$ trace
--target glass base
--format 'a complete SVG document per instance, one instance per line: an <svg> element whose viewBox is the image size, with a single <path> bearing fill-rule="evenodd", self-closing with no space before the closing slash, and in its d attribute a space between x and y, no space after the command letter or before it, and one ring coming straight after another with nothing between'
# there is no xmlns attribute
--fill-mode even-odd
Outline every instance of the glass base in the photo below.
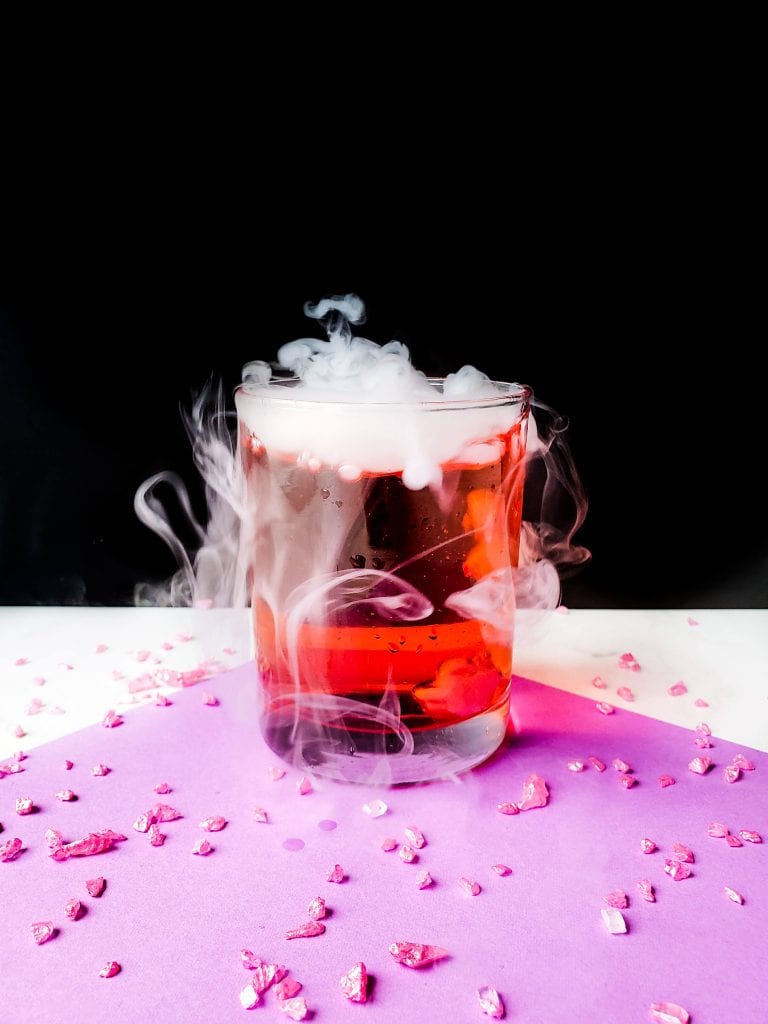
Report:
<svg viewBox="0 0 768 1024"><path fill-rule="evenodd" d="M372 785L394 785L425 782L450 778L480 764L496 751L505 737L509 719L509 697L497 706L479 715L454 725L411 731L403 728L398 732L376 732L325 724L311 720L298 720L288 708L264 714L261 727L267 745L282 759L303 772L340 781Z"/></svg>

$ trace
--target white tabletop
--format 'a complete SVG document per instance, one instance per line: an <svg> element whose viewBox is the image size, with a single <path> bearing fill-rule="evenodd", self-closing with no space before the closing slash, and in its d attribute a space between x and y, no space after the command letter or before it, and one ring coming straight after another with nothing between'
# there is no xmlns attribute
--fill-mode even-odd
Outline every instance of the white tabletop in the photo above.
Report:
<svg viewBox="0 0 768 1024"><path fill-rule="evenodd" d="M546 684L688 728L707 721L714 735L768 752L768 610L560 610L518 639L514 668L517 673ZM247 610L212 609L0 607L0 760L102 720L109 708L125 714L163 692L172 700L173 690L159 674L162 670L191 671L202 666L211 676L248 661L252 654ZM636 671L620 667L621 654L631 652L641 667ZM668 689L682 680L688 692L672 697ZM630 702L617 694L619 687L630 687L635 698ZM599 675L607 686L598 690L591 680Z"/></svg>

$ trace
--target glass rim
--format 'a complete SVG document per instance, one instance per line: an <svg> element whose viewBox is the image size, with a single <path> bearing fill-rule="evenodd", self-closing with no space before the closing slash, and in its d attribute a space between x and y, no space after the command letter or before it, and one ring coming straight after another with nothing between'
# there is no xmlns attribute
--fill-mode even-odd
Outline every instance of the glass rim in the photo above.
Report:
<svg viewBox="0 0 768 1024"><path fill-rule="evenodd" d="M250 384L244 381L235 388L235 400L241 395L248 399L300 407L332 407L336 410L348 410L400 408L421 409L427 411L436 411L450 409L478 409L514 405L527 405L533 397L532 387L519 383L493 380L489 383L498 390L498 394L463 398L444 398L436 389L444 384L446 377L430 376L424 379L435 389L436 397L432 399L422 396L413 396L405 399L395 398L388 400L347 400L338 392L328 396L298 397L291 393L301 380L298 376L274 378L267 382Z"/></svg>

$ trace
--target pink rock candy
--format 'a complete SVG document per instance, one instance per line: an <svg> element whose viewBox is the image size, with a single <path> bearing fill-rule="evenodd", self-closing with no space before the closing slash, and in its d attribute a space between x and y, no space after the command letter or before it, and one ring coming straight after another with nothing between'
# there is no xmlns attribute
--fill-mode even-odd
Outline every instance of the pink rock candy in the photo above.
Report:
<svg viewBox="0 0 768 1024"><path fill-rule="evenodd" d="M181 813L177 810L169 805L162 803L156 803L148 812L151 822L167 822L176 820L182 817Z"/></svg>
<svg viewBox="0 0 768 1024"><path fill-rule="evenodd" d="M319 896L311 900L308 907L309 918L316 921L326 917L326 905L325 900Z"/></svg>
<svg viewBox="0 0 768 1024"><path fill-rule="evenodd" d="M155 785L154 788L155 793L161 795L165 795L171 792L171 788L167 782L162 782Z"/></svg>
<svg viewBox="0 0 768 1024"><path fill-rule="evenodd" d="M694 863L695 858L693 852L686 846L680 843L674 843L672 849L673 857L679 861L689 863Z"/></svg>
<svg viewBox="0 0 768 1024"><path fill-rule="evenodd" d="M617 771L623 773L630 773L632 769L631 765L622 759L620 758L614 758L612 762L612 767Z"/></svg>
<svg viewBox="0 0 768 1024"><path fill-rule="evenodd" d="M281 779L286 775L285 771L282 767L274 766L270 766L267 770L267 774L272 781L277 781Z"/></svg>
<svg viewBox="0 0 768 1024"><path fill-rule="evenodd" d="M725 835L726 843L731 847L737 848L743 846L741 839L737 836L731 834Z"/></svg>
<svg viewBox="0 0 768 1024"><path fill-rule="evenodd" d="M53 937L55 933L53 922L49 921L34 922L31 927L35 943L41 945Z"/></svg>
<svg viewBox="0 0 768 1024"><path fill-rule="evenodd" d="M296 928L290 930L285 933L285 938L289 940L305 937L315 937L324 934L326 929L324 924L320 921L315 920L311 920L306 923Z"/></svg>
<svg viewBox="0 0 768 1024"><path fill-rule="evenodd" d="M706 756L698 756L688 763L689 770L696 774L703 775L706 773L713 764L712 759Z"/></svg>
<svg viewBox="0 0 768 1024"><path fill-rule="evenodd" d="M449 956L448 951L440 947L427 944L422 944L405 941L395 941L389 947L389 951L396 962L411 968L419 968Z"/></svg>
<svg viewBox="0 0 768 1024"><path fill-rule="evenodd" d="M384 852L390 852L397 848L398 844L397 840L391 837L387 837L382 841L381 848Z"/></svg>
<svg viewBox="0 0 768 1024"><path fill-rule="evenodd" d="M36 809L32 798L24 796L16 798L15 805L16 813L22 816L30 815Z"/></svg>
<svg viewBox="0 0 768 1024"><path fill-rule="evenodd" d="M654 888L649 879L641 879L636 884L637 890L642 899L648 902L655 902L656 900Z"/></svg>
<svg viewBox="0 0 768 1024"><path fill-rule="evenodd" d="M255 821L259 823L269 823L268 812L264 808L256 807L253 812Z"/></svg>
<svg viewBox="0 0 768 1024"><path fill-rule="evenodd" d="M518 803L518 807L520 811L525 811L546 806L549 798L549 793L547 785L543 778L534 772L525 781L523 787L523 797Z"/></svg>
<svg viewBox="0 0 768 1024"><path fill-rule="evenodd" d="M149 828L148 833L149 843L154 847L158 847L163 845L166 837L166 835L161 832L157 823L153 823Z"/></svg>
<svg viewBox="0 0 768 1024"><path fill-rule="evenodd" d="M717 822L711 822L708 826L707 831L709 836L716 838L724 838L729 834L729 830L724 824Z"/></svg>
<svg viewBox="0 0 768 1024"><path fill-rule="evenodd" d="M492 870L500 876L504 877L512 873L512 869L508 866L502 863L492 865Z"/></svg>
<svg viewBox="0 0 768 1024"><path fill-rule="evenodd" d="M724 892L727 897L732 901L738 904L743 904L744 902L743 898L740 893L728 886L724 886Z"/></svg>
<svg viewBox="0 0 768 1024"><path fill-rule="evenodd" d="M658 781L661 788L665 788L675 784L675 779L671 776L667 774L663 774L659 776Z"/></svg>
<svg viewBox="0 0 768 1024"><path fill-rule="evenodd" d="M515 802L504 802L496 805L496 809L499 813L507 815L514 815L519 813L519 808Z"/></svg>
<svg viewBox="0 0 768 1024"><path fill-rule="evenodd" d="M279 1003L280 1010L288 1016L292 1020L297 1021L301 1021L305 1019L309 1011L305 998L300 996L299 997L287 999Z"/></svg>
<svg viewBox="0 0 768 1024"><path fill-rule="evenodd" d="M566 766L568 770L575 773L579 773L585 771L585 765L583 761L574 759L567 762Z"/></svg>
<svg viewBox="0 0 768 1024"><path fill-rule="evenodd" d="M64 766L65 770L71 770L74 766L74 762L68 759L64 759Z"/></svg>
<svg viewBox="0 0 768 1024"><path fill-rule="evenodd" d="M750 761L741 753L737 753L732 759L732 764L744 771L751 771L755 770L755 765Z"/></svg>
<svg viewBox="0 0 768 1024"><path fill-rule="evenodd" d="M56 792L55 797L59 800L63 802L71 802L76 800L76 796L74 792L70 789L65 789Z"/></svg>
<svg viewBox="0 0 768 1024"><path fill-rule="evenodd" d="M276 984L274 988L275 995L279 1004L294 997L302 990L302 984L296 980L291 978L286 978Z"/></svg>
<svg viewBox="0 0 768 1024"><path fill-rule="evenodd" d="M634 694L631 688L624 686L617 688L617 695L624 700L628 702L634 702Z"/></svg>
<svg viewBox="0 0 768 1024"><path fill-rule="evenodd" d="M416 877L416 881L417 887L421 890L433 886L433 879L431 875L428 871L420 871Z"/></svg>
<svg viewBox="0 0 768 1024"><path fill-rule="evenodd" d="M689 1024L690 1017L686 1010L680 1006L670 1002L663 1001L652 1003L649 1010L649 1020L655 1024Z"/></svg>
<svg viewBox="0 0 768 1024"><path fill-rule="evenodd" d="M688 692L687 687L682 681L679 681L669 687L667 691L669 695L675 697L684 695Z"/></svg>
<svg viewBox="0 0 768 1024"><path fill-rule="evenodd" d="M209 816L199 822L199 827L206 831L213 832L221 831L227 825L227 820L221 816Z"/></svg>
<svg viewBox="0 0 768 1024"><path fill-rule="evenodd" d="M409 845L417 849L422 849L426 844L426 839L421 831L418 827L411 825L405 827L404 833Z"/></svg>
<svg viewBox="0 0 768 1024"><path fill-rule="evenodd" d="M588 760L589 762L594 769L599 772L604 772L606 769L606 765L600 759L593 755L589 755Z"/></svg>
<svg viewBox="0 0 768 1024"><path fill-rule="evenodd" d="M403 844L398 851L398 857L405 863L412 863L418 860L418 855L414 848L407 844Z"/></svg>
<svg viewBox="0 0 768 1024"><path fill-rule="evenodd" d="M239 994L239 999L241 1006L245 1009L252 1009L257 1006L260 1001L260 997L250 980Z"/></svg>
<svg viewBox="0 0 768 1024"><path fill-rule="evenodd" d="M665 860L664 870L674 881L683 880L689 877L692 873L689 865L685 862L674 859Z"/></svg>
<svg viewBox="0 0 768 1024"><path fill-rule="evenodd" d="M210 693L204 691L202 695L202 701L203 705L208 706L214 707L219 705L219 701L216 696Z"/></svg>
<svg viewBox="0 0 768 1024"><path fill-rule="evenodd" d="M629 904L627 894L621 890L616 890L604 896L605 902L610 906L619 909L626 909Z"/></svg>
<svg viewBox="0 0 768 1024"><path fill-rule="evenodd" d="M620 655L618 662L618 667L624 669L632 671L640 671L640 665L637 661L632 653L627 652Z"/></svg>
<svg viewBox="0 0 768 1024"><path fill-rule="evenodd" d="M741 769L737 766L732 764L725 766L723 773L725 781L728 783L733 783L739 779L741 774Z"/></svg>
<svg viewBox="0 0 768 1024"><path fill-rule="evenodd" d="M694 702L694 705L699 708L706 708L710 706L707 701L701 698L697 698Z"/></svg>
<svg viewBox="0 0 768 1024"><path fill-rule="evenodd" d="M619 774L619 780L620 784L626 789L632 788L637 782L637 780L635 776L628 774Z"/></svg>
<svg viewBox="0 0 768 1024"><path fill-rule="evenodd" d="M304 776L297 781L296 786L297 790L300 795L306 795L312 792L313 789L311 780L308 777Z"/></svg>
<svg viewBox="0 0 768 1024"><path fill-rule="evenodd" d="M82 906L81 902L75 898L68 900L65 905L64 912L66 917L72 921L76 921L81 916Z"/></svg>
<svg viewBox="0 0 768 1024"><path fill-rule="evenodd" d="M0 862L11 862L17 857L22 848L22 843L21 839L15 837L0 843Z"/></svg>
<svg viewBox="0 0 768 1024"><path fill-rule="evenodd" d="M640 841L640 845L641 851L645 854L649 854L654 852L657 848L657 844L653 840L645 838Z"/></svg>
<svg viewBox="0 0 768 1024"><path fill-rule="evenodd" d="M97 898L101 896L105 889L105 879L101 876L86 881L86 888L88 892L92 897Z"/></svg>
<svg viewBox="0 0 768 1024"><path fill-rule="evenodd" d="M615 712L615 708L611 705L605 702L598 702L595 706L598 711L602 714L607 716L612 714Z"/></svg>
<svg viewBox="0 0 768 1024"><path fill-rule="evenodd" d="M98 976L102 978L111 978L117 975L121 971L121 967L119 963L115 961L109 961L98 971Z"/></svg>
<svg viewBox="0 0 768 1024"><path fill-rule="evenodd" d="M604 689L608 686L606 682L601 676L597 675L591 681L593 686L599 689Z"/></svg>
<svg viewBox="0 0 768 1024"><path fill-rule="evenodd" d="M335 864L328 872L326 876L327 881L335 883L341 883L344 881L345 875L343 868L339 864Z"/></svg>
<svg viewBox="0 0 768 1024"><path fill-rule="evenodd" d="M497 991L493 988L489 986L483 986L476 992L481 1010L490 1017L494 1019L503 1019L505 1011L503 1003Z"/></svg>
<svg viewBox="0 0 768 1024"><path fill-rule="evenodd" d="M460 887L467 895L475 896L481 893L481 886L476 882L463 876L458 879L458 883Z"/></svg>
<svg viewBox="0 0 768 1024"><path fill-rule="evenodd" d="M114 728L123 724L123 720L121 716L117 714L114 710L109 709L102 721L102 725L107 728Z"/></svg>
<svg viewBox="0 0 768 1024"><path fill-rule="evenodd" d="M384 801L379 799L375 799L364 804L362 807L363 812L368 816L372 818L377 818L386 814L388 807Z"/></svg>
<svg viewBox="0 0 768 1024"><path fill-rule="evenodd" d="M739 831L738 835L741 839L754 844L762 843L762 838L760 834L753 830L744 829Z"/></svg>
<svg viewBox="0 0 768 1024"><path fill-rule="evenodd" d="M627 930L626 922L620 910L613 907L609 907L601 909L601 915L606 928L612 934L625 934Z"/></svg>
<svg viewBox="0 0 768 1024"><path fill-rule="evenodd" d="M109 774L111 770L107 765L103 764L98 764L93 766L91 770L92 775L96 777L101 777L105 776Z"/></svg>
<svg viewBox="0 0 768 1024"><path fill-rule="evenodd" d="M343 993L350 1001L358 1003L365 1003L367 999L368 976L366 967L364 963L361 961L355 963L346 974L339 979L339 984Z"/></svg>
<svg viewBox="0 0 768 1024"><path fill-rule="evenodd" d="M213 852L214 847L205 839L199 839L194 845L192 851L193 854L202 856L206 856Z"/></svg>

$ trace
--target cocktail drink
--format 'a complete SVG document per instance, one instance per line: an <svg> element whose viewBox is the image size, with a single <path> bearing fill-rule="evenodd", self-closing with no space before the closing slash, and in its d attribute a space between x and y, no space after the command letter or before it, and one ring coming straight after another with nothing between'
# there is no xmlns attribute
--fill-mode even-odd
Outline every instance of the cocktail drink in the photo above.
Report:
<svg viewBox="0 0 768 1024"><path fill-rule="evenodd" d="M241 541L248 563L255 650L263 697L261 724L266 741L277 754L302 768L344 780L389 783L422 781L460 772L484 760L499 746L507 730L515 611L514 579L519 550L530 390L521 385L487 381L480 397L455 398L444 395L442 379L425 379L422 391L406 400L364 401L360 396L307 393L294 378L242 384L236 394L240 454L245 477L246 505Z"/></svg>

